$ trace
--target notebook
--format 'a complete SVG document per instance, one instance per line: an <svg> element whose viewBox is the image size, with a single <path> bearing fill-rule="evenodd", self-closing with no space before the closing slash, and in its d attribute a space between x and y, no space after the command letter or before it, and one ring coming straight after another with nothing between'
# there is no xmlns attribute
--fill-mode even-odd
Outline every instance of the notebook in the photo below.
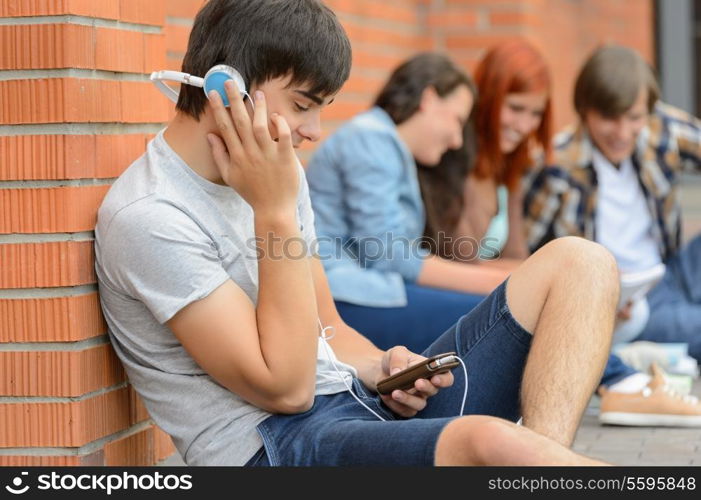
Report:
<svg viewBox="0 0 701 500"><path fill-rule="evenodd" d="M620 310L629 302L635 302L643 297L661 280L665 273L666 266L661 263L642 271L621 273L621 287L619 305Z"/></svg>

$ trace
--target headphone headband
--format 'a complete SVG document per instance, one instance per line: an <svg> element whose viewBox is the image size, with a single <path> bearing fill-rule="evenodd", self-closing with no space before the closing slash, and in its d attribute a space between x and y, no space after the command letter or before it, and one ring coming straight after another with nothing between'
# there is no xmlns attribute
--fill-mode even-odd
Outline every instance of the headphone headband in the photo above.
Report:
<svg viewBox="0 0 701 500"><path fill-rule="evenodd" d="M218 91L226 107L229 103L224 87L224 82L228 80L233 80L237 86L241 95L248 96L253 106L253 101L247 93L245 83L240 73L233 67L222 64L210 68L203 79L186 73L168 70L156 71L150 74L150 79L164 95L174 102L177 102L179 93L163 82L167 80L202 88L208 99L208 93L212 90Z"/></svg>

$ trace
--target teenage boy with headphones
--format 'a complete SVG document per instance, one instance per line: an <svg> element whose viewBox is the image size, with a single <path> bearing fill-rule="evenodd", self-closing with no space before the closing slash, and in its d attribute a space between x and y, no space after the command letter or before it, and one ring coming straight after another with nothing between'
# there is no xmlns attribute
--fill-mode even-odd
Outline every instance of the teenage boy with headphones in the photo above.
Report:
<svg viewBox="0 0 701 500"><path fill-rule="evenodd" d="M334 14L317 0L210 0L196 17L182 69L197 78L219 63L235 67L255 100L255 112L231 82L207 96L198 88L184 84L178 100L176 117L149 144L146 152L114 183L100 210L96 230L96 263L101 299L112 343L155 422L171 435L185 461L191 465L514 464L585 464L596 463L569 450L583 410L600 377L609 347L618 290L614 260L600 246L578 239L565 239L547 246L512 274L509 280L419 356L400 346L382 352L340 320L319 260L308 254L315 235L306 181L294 151L303 141L320 139L320 111L331 102L350 72L350 43ZM466 416L457 417L466 381L449 373L416 381L413 389L376 396L376 382L428 356L456 350L470 374ZM321 339L319 324L330 336ZM227 111L221 93L232 103ZM523 416L523 427L512 423Z"/></svg>

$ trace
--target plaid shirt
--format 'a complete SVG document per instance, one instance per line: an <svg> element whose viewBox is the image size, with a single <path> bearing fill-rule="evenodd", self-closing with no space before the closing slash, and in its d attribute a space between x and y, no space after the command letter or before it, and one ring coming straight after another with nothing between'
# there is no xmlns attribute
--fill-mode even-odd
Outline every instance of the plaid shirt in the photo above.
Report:
<svg viewBox="0 0 701 500"><path fill-rule="evenodd" d="M596 172L593 166L593 144L581 124L576 129L563 132L555 138L554 165L534 169L525 179L524 219L529 248L533 252L551 240L562 236L577 236L596 241L595 227L598 184ZM671 106L658 102L650 116L648 124L639 135L632 161L654 222L653 235L658 244L661 255L664 261L679 249L681 238L681 211L679 193L680 174L686 168L701 171L701 120Z"/></svg>

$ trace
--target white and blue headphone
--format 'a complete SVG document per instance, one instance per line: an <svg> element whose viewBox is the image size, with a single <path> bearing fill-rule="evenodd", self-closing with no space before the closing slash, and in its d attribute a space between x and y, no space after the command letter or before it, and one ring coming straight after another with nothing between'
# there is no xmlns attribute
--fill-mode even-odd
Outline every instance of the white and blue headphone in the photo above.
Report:
<svg viewBox="0 0 701 500"><path fill-rule="evenodd" d="M164 80L174 81L193 86L203 88L205 94L208 98L208 93L212 90L216 90L220 95L225 106L229 107L229 101L225 91L224 84L226 80L233 80L242 95L248 97L253 106L253 101L247 91L245 82L242 76L235 68L224 64L220 64L209 69L203 78L194 76L186 73L167 70L158 71L151 73L150 79L158 88L161 92L173 102L177 102L179 94L176 90L164 83Z"/></svg>

